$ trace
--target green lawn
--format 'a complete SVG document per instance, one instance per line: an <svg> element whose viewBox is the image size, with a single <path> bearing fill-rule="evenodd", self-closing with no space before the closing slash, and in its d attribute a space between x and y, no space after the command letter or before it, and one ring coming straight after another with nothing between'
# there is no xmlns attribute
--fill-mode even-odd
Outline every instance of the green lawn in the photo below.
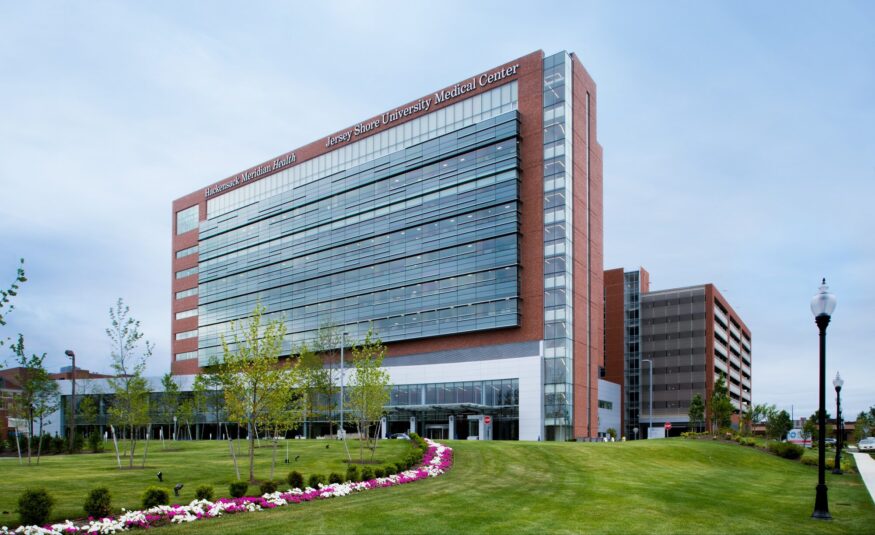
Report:
<svg viewBox="0 0 875 535"><path fill-rule="evenodd" d="M169 533L259 533L520 533L592 532L599 533L872 533L875 528L875 509L858 475L828 476L830 508L835 520L828 522L811 520L817 476L816 468L772 456L757 449L719 442L673 439L608 444L481 442L449 442L455 449L455 467L440 478L328 500L290 506L272 511L233 516L162 529Z"/></svg>
<svg viewBox="0 0 875 535"><path fill-rule="evenodd" d="M449 442L455 450L455 467L442 477L391 488L377 489L346 497L289 506L272 511L236 515L159 529L164 533L329 533L437 532L442 533L594 532L602 533L873 533L875 508L858 475L827 476L832 522L810 520L817 477L816 467L774 457L755 448L705 440L668 440L616 443ZM170 486L179 479L186 483L184 497L190 498L197 483L211 482L220 493L233 478L226 444L188 443L182 452L155 454L147 471L118 471L109 455L47 458L39 469L20 467L11 458L0 461L4 476L0 502L7 511L25 481L40 481L67 504L57 510L58 516L77 516L85 491L99 483L110 484L118 505L134 506L142 489L154 482L154 471L162 468ZM338 442L326 450L322 441L291 441L307 463L321 472L343 469ZM386 441L379 456L389 461L390 454L401 455L406 442ZM269 456L267 449L259 451L259 474L267 475ZM279 463L283 475L289 468Z"/></svg>
<svg viewBox="0 0 875 535"><path fill-rule="evenodd" d="M110 488L115 508L140 509L141 495L146 487L156 485L168 488L173 503L186 503L193 499L196 486L203 484L213 485L217 497L228 497L228 484L236 479L227 441L167 442L168 450L161 449L160 442L150 441L146 469L119 470L114 453L44 456L38 464L19 466L17 458L0 458L0 512L0 525L18 525L17 504L18 496L25 487L45 487L57 500L51 519L58 521L86 516L82 506L88 491L97 486L104 485ZM334 471L342 475L346 472L345 454L342 442L318 440L288 440L291 464L284 464L285 441L279 442L275 477L284 479L290 470L298 470L307 477L313 473L328 474ZM410 450L407 441L387 440L381 442L375 458L392 462L399 461ZM256 479L270 479L271 450L268 441L262 441L263 448L256 449ZM245 440L240 442L239 461L241 476L245 481L248 475ZM185 485L179 499L173 501L172 488L177 482ZM160 470L164 475L164 484L159 483L156 474ZM249 494L258 495L258 487L252 487ZM351 450L354 459L358 459L358 450ZM135 464L138 468L142 459L139 454ZM136 449L142 454L142 442ZM300 455L299 461L294 461L295 455ZM123 467L128 464L123 457ZM357 443L350 440L350 447Z"/></svg>

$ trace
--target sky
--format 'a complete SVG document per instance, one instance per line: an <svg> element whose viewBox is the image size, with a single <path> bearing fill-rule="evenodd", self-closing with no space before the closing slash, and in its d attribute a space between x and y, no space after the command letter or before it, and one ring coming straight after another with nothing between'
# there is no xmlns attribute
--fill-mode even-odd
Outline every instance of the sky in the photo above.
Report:
<svg viewBox="0 0 875 535"><path fill-rule="evenodd" d="M824 276L839 302L828 331L827 379L840 370L845 382L842 398L846 418L875 404L875 215L875 4L868 2L546 2L132 2L0 2L0 287L13 279L19 257L25 258L27 277L0 337L23 333L29 352L46 353L50 370L68 364L63 350L75 349L79 367L109 371L108 309L122 296L156 348L147 372L155 376L169 371L172 200L364 119L535 50L576 52L598 85L598 139L604 149L605 268L648 269L653 290L713 282L750 327L753 341L753 402L773 403L798 417L810 415L817 406L818 334L808 304ZM827 407L834 414L834 396L829 392Z"/></svg>

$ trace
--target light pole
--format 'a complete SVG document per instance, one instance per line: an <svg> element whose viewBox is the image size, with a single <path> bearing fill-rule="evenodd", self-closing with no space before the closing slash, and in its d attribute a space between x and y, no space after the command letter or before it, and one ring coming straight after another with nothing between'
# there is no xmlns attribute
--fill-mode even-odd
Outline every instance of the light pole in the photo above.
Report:
<svg viewBox="0 0 875 535"><path fill-rule="evenodd" d="M346 332L341 332L341 342L340 355L341 359L340 374L340 435L341 438L345 437L344 424L344 352Z"/></svg>
<svg viewBox="0 0 875 535"><path fill-rule="evenodd" d="M649 434L652 428L652 410L653 406L652 399L652 380L653 364L651 359L641 359L641 362L647 362L649 365L649 415L648 431L645 438L649 440Z"/></svg>
<svg viewBox="0 0 875 535"><path fill-rule="evenodd" d="M818 425L819 430L818 437L818 484L816 488L816 500L812 518L827 520L831 519L828 506L827 487L825 483L825 388L826 378L825 374L826 360L826 330L836 305L836 297L829 292L824 278L817 294L812 298L810 307L819 330L819 402Z"/></svg>
<svg viewBox="0 0 875 535"><path fill-rule="evenodd" d="M837 373L835 379L832 381L836 392L836 403L837 407L836 426L837 433L836 452L834 464L833 474L839 475L843 474L841 467L841 451L843 439L843 420L841 415L840 394L843 385L843 381L838 372Z"/></svg>
<svg viewBox="0 0 875 535"><path fill-rule="evenodd" d="M71 417L71 431L69 443L69 448L71 453L73 453L76 428L76 384L75 380L76 372L75 352L69 349L65 351L65 355L72 359L72 373L71 377L72 381L72 389L71 400L72 404L70 413Z"/></svg>

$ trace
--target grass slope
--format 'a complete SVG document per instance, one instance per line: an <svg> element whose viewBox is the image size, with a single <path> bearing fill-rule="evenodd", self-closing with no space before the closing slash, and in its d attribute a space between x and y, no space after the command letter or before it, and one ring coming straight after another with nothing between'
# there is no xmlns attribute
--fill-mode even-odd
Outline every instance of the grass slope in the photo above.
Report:
<svg viewBox="0 0 875 535"><path fill-rule="evenodd" d="M167 488L173 502L172 488L177 482L186 485L175 503L187 503L193 499L196 487L202 484L213 484L216 497L229 497L228 485L236 480L228 443L223 441L177 442L164 451L159 442L151 441L145 469L118 470L114 453L44 456L39 464L19 466L17 458L0 458L0 512L0 525L18 526L17 499L25 487L45 487L57 500L52 516L53 521L85 517L82 507L87 494L93 487L106 486L111 489L114 508L140 509L142 492L149 486L155 485ZM276 478L285 479L289 471L297 470L307 477L313 473L327 474L334 472L344 475L346 470L345 455L342 443L334 441L312 440L289 440L290 460L300 455L299 461L284 465L285 444L281 441L277 451ZM376 458L392 462L398 461L410 450L407 441L389 440L380 443ZM256 478L269 480L272 451L267 441L262 441L265 447L256 449ZM248 478L246 441L240 441L238 460L242 479ZM160 469L164 474L164 483L159 483L156 474ZM358 449L352 450L353 442L349 442L353 459L358 459ZM258 495L258 487L251 487L250 494ZM136 467L140 466L142 456L137 454ZM122 458L123 466L127 467L127 460ZM142 454L141 442L137 449Z"/></svg>
<svg viewBox="0 0 875 535"><path fill-rule="evenodd" d="M728 443L672 439L608 444L480 442L449 442L455 449L455 466L449 473L435 479L328 500L160 529L172 533L349 533L580 533L872 533L875 528L875 508L858 475L827 476L833 522L811 520L817 469L775 457L757 450Z"/></svg>

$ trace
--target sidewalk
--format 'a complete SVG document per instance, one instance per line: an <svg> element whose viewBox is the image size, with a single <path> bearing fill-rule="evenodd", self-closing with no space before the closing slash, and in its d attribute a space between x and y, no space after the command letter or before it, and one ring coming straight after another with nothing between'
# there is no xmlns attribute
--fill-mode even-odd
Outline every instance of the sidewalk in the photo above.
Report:
<svg viewBox="0 0 875 535"><path fill-rule="evenodd" d="M869 492L870 496L875 503L875 460L867 453L853 453L857 468Z"/></svg>

